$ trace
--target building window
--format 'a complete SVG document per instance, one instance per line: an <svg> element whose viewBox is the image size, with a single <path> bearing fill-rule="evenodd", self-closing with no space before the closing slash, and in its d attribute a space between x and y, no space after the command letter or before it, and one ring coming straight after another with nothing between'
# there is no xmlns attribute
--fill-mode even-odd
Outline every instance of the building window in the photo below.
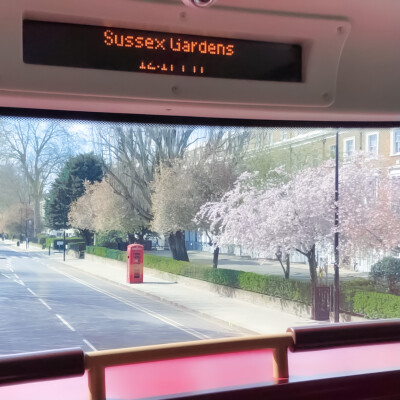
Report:
<svg viewBox="0 0 400 400"><path fill-rule="evenodd" d="M400 130L398 130L393 132L393 153L395 154L400 153Z"/></svg>
<svg viewBox="0 0 400 400"><path fill-rule="evenodd" d="M335 158L336 156L336 145L331 145L330 148L330 156L331 158Z"/></svg>
<svg viewBox="0 0 400 400"><path fill-rule="evenodd" d="M270 146L274 145L273 144L273 134L272 132L268 132L268 141Z"/></svg>
<svg viewBox="0 0 400 400"><path fill-rule="evenodd" d="M319 161L318 152L314 152L312 155L312 165L313 167L317 167L319 163Z"/></svg>
<svg viewBox="0 0 400 400"><path fill-rule="evenodd" d="M354 154L355 148L355 138L347 138L349 139L344 139L344 156L346 157L350 157Z"/></svg>
<svg viewBox="0 0 400 400"><path fill-rule="evenodd" d="M256 145L257 149L258 149L263 146L263 133L258 133L256 137Z"/></svg>
<svg viewBox="0 0 400 400"><path fill-rule="evenodd" d="M281 140L283 141L287 139L287 132L285 129L283 132L282 130L281 136Z"/></svg>
<svg viewBox="0 0 400 400"><path fill-rule="evenodd" d="M367 144L366 149L367 147L367 152L373 154L378 154L378 134L376 133L372 134L367 135Z"/></svg>

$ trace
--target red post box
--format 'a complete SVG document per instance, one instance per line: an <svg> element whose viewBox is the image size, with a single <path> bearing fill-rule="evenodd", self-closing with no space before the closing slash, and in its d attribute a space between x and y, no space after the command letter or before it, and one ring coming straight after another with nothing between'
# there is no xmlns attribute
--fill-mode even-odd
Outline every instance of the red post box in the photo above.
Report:
<svg viewBox="0 0 400 400"><path fill-rule="evenodd" d="M139 244L132 244L127 247L127 283L143 283L143 265L144 247Z"/></svg>

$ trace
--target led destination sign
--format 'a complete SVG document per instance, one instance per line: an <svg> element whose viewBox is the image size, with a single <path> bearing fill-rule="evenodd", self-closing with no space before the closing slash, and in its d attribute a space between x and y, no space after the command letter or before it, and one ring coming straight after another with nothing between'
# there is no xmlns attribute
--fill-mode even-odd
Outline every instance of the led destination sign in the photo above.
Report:
<svg viewBox="0 0 400 400"><path fill-rule="evenodd" d="M200 36L83 25L23 20L23 59L25 63L34 64L125 71L190 76L273 81L301 82L301 72L302 49L300 45L241 40Z"/></svg>

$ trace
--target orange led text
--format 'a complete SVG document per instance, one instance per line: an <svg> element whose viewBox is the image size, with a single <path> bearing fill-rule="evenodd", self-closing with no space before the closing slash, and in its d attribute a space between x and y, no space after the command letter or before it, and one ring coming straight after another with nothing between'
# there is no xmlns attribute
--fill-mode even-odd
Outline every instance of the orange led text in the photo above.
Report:
<svg viewBox="0 0 400 400"><path fill-rule="evenodd" d="M140 70L149 71L155 71L170 72L179 71L183 73L196 74L200 75L204 73L204 67L195 65L187 68L185 65L179 65L175 66L174 64L165 64L167 63L158 64L150 62L141 61L139 68Z"/></svg>
<svg viewBox="0 0 400 400"><path fill-rule="evenodd" d="M222 43L214 42L207 40L200 41L186 40L170 37L169 39L152 36L139 36L120 34L115 34L112 30L108 29L104 32L104 43L108 46L115 46L129 48L146 49L150 50L167 51L190 53L196 53L216 55L231 56L234 54L234 45L230 44L226 45Z"/></svg>
<svg viewBox="0 0 400 400"><path fill-rule="evenodd" d="M130 47L151 49L158 50L166 50L165 45L166 39L161 39L152 37L136 36L131 35L115 34L110 30L106 30L104 33L105 38L104 43L108 46L115 45L119 47Z"/></svg>
<svg viewBox="0 0 400 400"><path fill-rule="evenodd" d="M234 45L225 45L221 43L217 43L209 42L206 40L199 42L193 41L181 40L180 38L176 39L170 38L170 46L171 50L175 52L196 53L208 54L217 55L223 55L230 56L234 54Z"/></svg>

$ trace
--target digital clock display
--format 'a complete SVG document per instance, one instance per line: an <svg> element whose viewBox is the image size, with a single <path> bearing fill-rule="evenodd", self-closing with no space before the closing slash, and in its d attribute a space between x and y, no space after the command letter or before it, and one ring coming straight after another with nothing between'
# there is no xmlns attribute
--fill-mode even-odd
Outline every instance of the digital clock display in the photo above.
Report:
<svg viewBox="0 0 400 400"><path fill-rule="evenodd" d="M23 20L23 59L25 63L33 64L124 71L188 76L271 81L302 82L302 49L300 45L242 40L181 34L83 25Z"/></svg>

